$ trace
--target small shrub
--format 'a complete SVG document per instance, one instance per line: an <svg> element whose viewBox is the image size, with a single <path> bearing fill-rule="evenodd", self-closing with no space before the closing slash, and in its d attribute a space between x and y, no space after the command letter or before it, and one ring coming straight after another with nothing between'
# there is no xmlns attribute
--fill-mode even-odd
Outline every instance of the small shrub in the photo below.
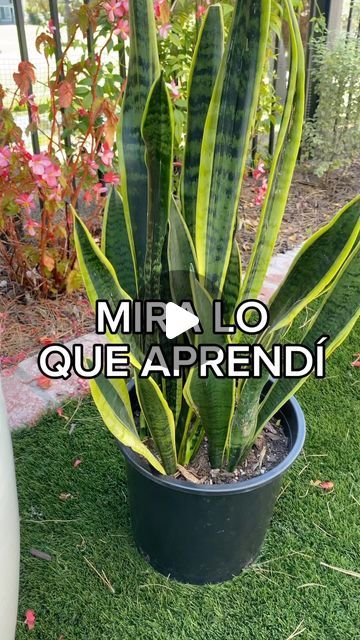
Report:
<svg viewBox="0 0 360 640"><path fill-rule="evenodd" d="M360 38L347 34L340 34L331 46L327 41L327 34L325 32L313 42L313 77L319 101L314 117L305 124L303 140L303 159L317 176L321 176L327 172L350 163L359 155L360 135L360 69L359 65L360 45Z"/></svg>

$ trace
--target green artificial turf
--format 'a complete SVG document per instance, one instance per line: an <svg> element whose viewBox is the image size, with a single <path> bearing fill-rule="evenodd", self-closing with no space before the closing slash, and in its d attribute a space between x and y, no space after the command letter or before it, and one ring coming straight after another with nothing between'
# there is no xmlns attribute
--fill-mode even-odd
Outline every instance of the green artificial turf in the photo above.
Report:
<svg viewBox="0 0 360 640"><path fill-rule="evenodd" d="M229 583L218 586L197 587L177 584L154 572L136 550L131 535L123 460L114 442L103 426L90 400L85 400L73 418L71 433L65 419L55 414L45 417L35 428L13 435L21 515L22 544L21 585L17 639L66 640L288 640L297 629L305 640L355 640L360 638L360 580L321 566L323 562L349 570L360 571L360 493L359 478L360 370L350 366L354 353L359 351L359 336L354 333L328 365L328 378L323 381L311 380L298 395L307 417L308 433L305 451L285 480L265 546L257 564ZM25 629L23 622L27 608L36 611L36 626L32 633ZM310 484L318 479L334 481L336 489L330 494ZM30 547L47 552L53 557L51 563L32 557ZM116 592L111 593L87 562L107 576ZM76 402L64 407L64 414L69 417L76 409ZM60 494L72 494L65 502L59 498ZM73 461L81 458L81 464L73 469Z"/></svg>

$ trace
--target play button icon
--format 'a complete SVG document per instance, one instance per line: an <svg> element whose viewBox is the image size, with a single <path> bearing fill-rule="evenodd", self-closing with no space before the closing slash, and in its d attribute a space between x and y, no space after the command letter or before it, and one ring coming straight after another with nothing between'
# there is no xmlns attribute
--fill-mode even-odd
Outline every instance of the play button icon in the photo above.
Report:
<svg viewBox="0 0 360 640"><path fill-rule="evenodd" d="M173 339L185 332L193 328L199 324L199 318L194 314L186 310L174 303L170 302L166 304L166 314L165 318L166 328L166 337L169 339Z"/></svg>

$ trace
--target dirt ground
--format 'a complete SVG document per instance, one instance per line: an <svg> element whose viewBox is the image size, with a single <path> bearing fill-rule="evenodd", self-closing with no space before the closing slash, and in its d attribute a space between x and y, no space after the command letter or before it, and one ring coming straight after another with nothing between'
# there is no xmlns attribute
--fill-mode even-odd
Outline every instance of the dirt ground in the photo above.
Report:
<svg viewBox="0 0 360 640"><path fill-rule="evenodd" d="M37 353L42 346L50 341L65 341L94 330L94 321L90 307L84 295L80 292L40 302L31 298L30 294L23 295L8 279L4 266L0 265L0 368L6 368L33 354ZM276 250L283 253L299 245L320 227L327 223L339 209L360 192L360 159L345 171L339 171L326 178L321 179L298 169L295 175ZM249 176L245 182L239 209L240 229L237 235L245 265L248 261L254 239L260 211L260 207L254 205L256 184Z"/></svg>
<svg viewBox="0 0 360 640"><path fill-rule="evenodd" d="M326 178L319 178L302 170L298 170L295 174L280 232L278 241L276 245L276 252L284 253L301 244L323 225L330 221L337 212L348 202L360 193L360 159L344 170L335 172ZM249 177L245 183L240 203L240 221L241 227L237 236L245 263L251 251L259 218L259 208L253 204L255 197L255 184Z"/></svg>

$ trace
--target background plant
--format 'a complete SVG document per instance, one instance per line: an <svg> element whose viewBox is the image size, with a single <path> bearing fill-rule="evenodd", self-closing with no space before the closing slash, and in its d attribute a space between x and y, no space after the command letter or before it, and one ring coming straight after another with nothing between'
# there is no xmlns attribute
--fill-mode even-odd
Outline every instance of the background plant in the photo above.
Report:
<svg viewBox="0 0 360 640"><path fill-rule="evenodd" d="M81 202L82 211L96 227L103 208L102 196L106 194L108 184L116 184L119 180L112 170L114 158L113 146L122 95L123 78L120 73L114 73L114 63L108 60L109 52L123 49L123 40L128 38L127 2L118 3L118 16L113 16L108 3L93 2L72 11L69 40L59 61L55 61L55 31L52 24L37 37L36 46L44 55L48 71L46 84L49 98L41 110L35 96L37 86L36 71L31 63L21 62L14 76L16 90L12 93L1 88L0 133L0 175L1 185L0 208L0 250L13 278L39 295L45 295L80 286L72 238L72 221L68 205ZM41 144L41 152L37 154L30 153L26 146L23 133L16 123L16 108L28 108L32 118L27 133L37 131ZM82 45L77 62L73 61L72 50L85 36L90 27L94 35L94 53L90 55Z"/></svg>
<svg viewBox="0 0 360 640"><path fill-rule="evenodd" d="M321 176L327 172L349 164L359 155L360 135L360 72L359 65L360 43L359 34L340 34L329 45L327 32L323 31L322 35L317 35L312 42L312 47L314 63L312 71L316 94L318 95L318 104L314 117L308 120L304 129L303 148L304 152L303 159L315 174Z"/></svg>

